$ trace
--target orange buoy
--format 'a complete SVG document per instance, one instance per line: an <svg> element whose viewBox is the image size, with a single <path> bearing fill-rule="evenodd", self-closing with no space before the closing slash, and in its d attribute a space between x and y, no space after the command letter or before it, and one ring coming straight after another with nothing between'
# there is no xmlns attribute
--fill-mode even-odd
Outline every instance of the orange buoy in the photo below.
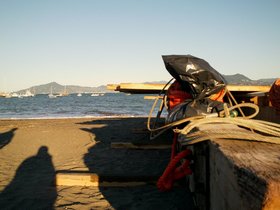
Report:
<svg viewBox="0 0 280 210"><path fill-rule="evenodd" d="M172 83L167 92L168 109L170 110L174 108L177 105L183 102L187 99L191 99L192 97L193 96L189 93L183 90L179 82L178 81L174 81L176 82Z"/></svg>

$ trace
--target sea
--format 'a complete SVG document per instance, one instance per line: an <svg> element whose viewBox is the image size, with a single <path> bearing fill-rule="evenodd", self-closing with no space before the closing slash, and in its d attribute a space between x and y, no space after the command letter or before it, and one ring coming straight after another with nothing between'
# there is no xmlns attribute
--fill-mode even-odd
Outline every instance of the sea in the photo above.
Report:
<svg viewBox="0 0 280 210"><path fill-rule="evenodd" d="M102 117L144 117L148 116L151 108L155 100L146 100L143 94L131 94L131 95L123 93L105 93L103 96L91 96L91 94L82 94L82 96L78 96L77 94L71 94L67 96L53 98L49 98L48 95L40 94L33 96L35 97L11 98L0 98L0 119L44 119L67 118L79 118ZM152 115L156 115L156 111L154 111Z"/></svg>

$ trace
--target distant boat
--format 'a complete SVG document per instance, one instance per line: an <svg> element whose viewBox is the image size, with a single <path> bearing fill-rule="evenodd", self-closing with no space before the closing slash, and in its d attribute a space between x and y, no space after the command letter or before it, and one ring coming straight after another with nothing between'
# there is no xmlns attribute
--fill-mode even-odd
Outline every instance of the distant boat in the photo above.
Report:
<svg viewBox="0 0 280 210"><path fill-rule="evenodd" d="M97 93L92 93L91 96L99 96L99 94Z"/></svg>
<svg viewBox="0 0 280 210"><path fill-rule="evenodd" d="M100 92L101 93L96 92L94 93L92 93L91 96L102 96L106 93L102 93Z"/></svg>
<svg viewBox="0 0 280 210"><path fill-rule="evenodd" d="M66 84L64 87L64 92L57 95L55 96L59 97L68 96L69 95L66 89Z"/></svg>
<svg viewBox="0 0 280 210"><path fill-rule="evenodd" d="M80 93L78 93L77 96L80 97L83 95Z"/></svg>
<svg viewBox="0 0 280 210"><path fill-rule="evenodd" d="M52 87L51 85L51 90L49 94L48 95L49 98L56 98L57 96L52 93Z"/></svg>
<svg viewBox="0 0 280 210"><path fill-rule="evenodd" d="M19 98L20 96L20 95L14 92L9 95L13 98Z"/></svg>
<svg viewBox="0 0 280 210"><path fill-rule="evenodd" d="M34 93L33 95L30 90L26 90L26 93L25 94L21 94L22 97L34 97Z"/></svg>
<svg viewBox="0 0 280 210"><path fill-rule="evenodd" d="M51 92L48 96L50 98L56 98L57 96L52 94Z"/></svg>

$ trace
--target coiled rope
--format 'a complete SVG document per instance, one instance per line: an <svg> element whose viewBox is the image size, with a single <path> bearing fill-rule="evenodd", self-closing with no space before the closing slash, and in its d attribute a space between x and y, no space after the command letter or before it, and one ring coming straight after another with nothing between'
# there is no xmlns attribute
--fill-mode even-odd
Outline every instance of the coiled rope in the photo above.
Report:
<svg viewBox="0 0 280 210"><path fill-rule="evenodd" d="M280 144L280 125L275 123L258 120L241 118L237 117L238 118L211 118L199 119L191 122L186 126L182 129L176 129L172 130L176 133L185 135L184 141L179 143L185 145L194 144L203 141L216 138L223 139L232 139L248 141L255 141L269 143ZM253 130L254 132L247 132L247 130L242 131L238 131L234 130L234 132L230 133L229 130L216 130L198 131L194 131L198 126L209 124L214 124L231 124L239 126ZM258 133L264 134L262 135Z"/></svg>
<svg viewBox="0 0 280 210"><path fill-rule="evenodd" d="M177 154L169 163L161 177L159 179L157 183L157 186L160 191L166 191L171 190L175 181L180 179L188 175L192 174L192 170L190 168L190 162L191 162L190 158L187 157L192 154L191 150L187 149L186 149ZM185 159L184 163L180 166L179 167L177 166L178 164L182 159Z"/></svg>
<svg viewBox="0 0 280 210"><path fill-rule="evenodd" d="M152 107L148 117L147 125L147 129L151 132L150 139L152 140L156 138L169 129L173 127L175 132L180 134L189 135L186 137L190 139L187 144L208 140L212 138L221 138L230 139L249 140L265 142L270 143L280 144L280 125L275 123L258 120L251 119L256 116L259 111L259 107L252 103L244 103L238 104L231 93L226 88L225 91L229 98L229 101L232 106L230 107L225 106L225 109L219 113L221 117L214 114L195 116L179 120L165 125L160 127L155 128L155 124L151 129L151 122L152 114L157 104L159 99L163 99L160 106L160 114L164 106L165 96L157 97ZM232 124L250 129L253 132L250 134L246 133L246 136L237 132L232 134L226 134L222 132L218 133L214 131L206 134L201 132L197 132L193 134L189 134L197 127L204 124L212 124L217 123ZM242 116L233 118L229 117L229 112L234 109L238 109ZM244 107L253 109L255 112L249 116L245 116L242 110ZM181 129L174 128L179 125L185 123L188 125ZM266 136L254 133L256 131L264 134L268 136ZM158 114L157 118L160 116Z"/></svg>

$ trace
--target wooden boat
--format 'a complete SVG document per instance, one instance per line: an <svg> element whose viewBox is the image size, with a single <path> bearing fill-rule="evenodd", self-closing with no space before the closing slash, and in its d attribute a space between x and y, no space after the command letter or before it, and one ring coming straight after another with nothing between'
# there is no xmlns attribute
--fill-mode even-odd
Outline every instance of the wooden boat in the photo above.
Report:
<svg viewBox="0 0 280 210"><path fill-rule="evenodd" d="M175 182L175 177L180 175L179 171L181 170L187 182L188 187L193 193L197 209L280 209L280 167L279 163L280 157L280 118L279 107L275 107L271 102L269 92L272 86L236 86L226 85L227 94L233 96L225 102L228 104L230 100L234 100L236 105L241 107L245 104L251 104L251 107L255 107L256 113L249 107L242 108L242 115L238 117L230 117L230 111L226 105L223 112L226 113L223 117L216 117L210 114L207 116L194 116L189 119L182 119L184 124L175 122L171 125L164 125L162 130L173 129L177 136L174 147L172 148L178 148L172 151L173 158L157 184L161 190L168 190L170 186L170 182ZM154 84L122 84L116 85L107 85L108 89L114 88L115 90L128 93L152 93L167 92L169 86ZM148 129L151 130L151 137L156 140L156 136L161 134L162 129L156 126L151 126L148 120ZM161 110L164 106L164 96L160 96L156 98L163 101L160 105ZM175 167L179 156L184 154L183 158L180 157L181 166ZM248 119L246 116L252 115L253 112L253 119ZM184 153L186 151L190 153Z"/></svg>

